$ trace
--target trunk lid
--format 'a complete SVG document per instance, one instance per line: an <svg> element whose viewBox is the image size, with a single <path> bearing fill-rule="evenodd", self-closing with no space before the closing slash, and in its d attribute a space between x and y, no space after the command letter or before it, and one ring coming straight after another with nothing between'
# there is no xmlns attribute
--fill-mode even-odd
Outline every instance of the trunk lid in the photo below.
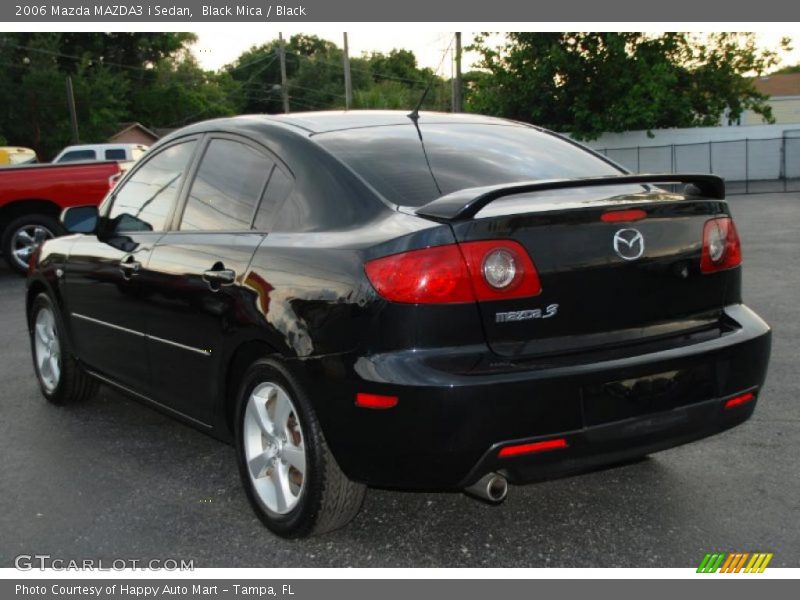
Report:
<svg viewBox="0 0 800 600"><path fill-rule="evenodd" d="M728 214L727 205L718 199L691 197L631 185L590 189L573 189L519 195L501 199L483 208L474 218L450 222L458 242L504 238L520 242L533 260L543 288L537 297L479 302L486 341L494 352L507 358L573 352L651 340L658 337L679 336L718 325L731 271L703 274L700 270L704 223L711 218ZM603 214L637 210L637 220L603 221Z"/></svg>

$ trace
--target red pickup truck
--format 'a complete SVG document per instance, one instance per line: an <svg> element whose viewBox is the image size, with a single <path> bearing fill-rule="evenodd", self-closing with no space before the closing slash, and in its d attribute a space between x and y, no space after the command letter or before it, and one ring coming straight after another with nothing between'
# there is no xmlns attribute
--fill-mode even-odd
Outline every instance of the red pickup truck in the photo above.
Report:
<svg viewBox="0 0 800 600"><path fill-rule="evenodd" d="M44 240L62 234L63 230L58 219L62 210L70 206L100 203L119 177L126 169L126 163L108 162L49 164L0 168L0 247L7 262L12 269L22 274L26 273L28 260L34 249Z"/></svg>

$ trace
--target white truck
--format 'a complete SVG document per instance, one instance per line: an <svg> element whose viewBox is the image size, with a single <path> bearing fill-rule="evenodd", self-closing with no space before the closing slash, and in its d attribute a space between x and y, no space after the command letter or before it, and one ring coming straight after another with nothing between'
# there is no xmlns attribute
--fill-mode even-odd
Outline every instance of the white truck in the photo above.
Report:
<svg viewBox="0 0 800 600"><path fill-rule="evenodd" d="M134 161L141 157L149 147L143 144L127 143L102 143L100 144L88 144L67 146L54 158L53 163L100 161Z"/></svg>

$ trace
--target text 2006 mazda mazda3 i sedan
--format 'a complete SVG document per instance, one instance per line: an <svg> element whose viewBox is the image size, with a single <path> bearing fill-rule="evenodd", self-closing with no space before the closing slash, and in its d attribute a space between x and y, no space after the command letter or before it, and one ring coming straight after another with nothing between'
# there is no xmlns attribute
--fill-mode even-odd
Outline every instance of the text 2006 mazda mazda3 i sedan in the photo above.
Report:
<svg viewBox="0 0 800 600"><path fill-rule="evenodd" d="M256 513L274 533L295 537L332 530L357 514L367 485L412 489L465 490L491 501L503 500L508 482L523 483L626 460L708 436L742 423L751 415L767 372L771 329L741 301L741 245L718 177L706 175L631 175L597 155L554 134L527 125L480 116L383 112L351 112L241 117L197 123L160 140L99 206L69 208L61 218L72 235L46 242L31 259L27 304L35 368L44 395L57 405L87 397L101 380L235 445L243 484Z"/></svg>

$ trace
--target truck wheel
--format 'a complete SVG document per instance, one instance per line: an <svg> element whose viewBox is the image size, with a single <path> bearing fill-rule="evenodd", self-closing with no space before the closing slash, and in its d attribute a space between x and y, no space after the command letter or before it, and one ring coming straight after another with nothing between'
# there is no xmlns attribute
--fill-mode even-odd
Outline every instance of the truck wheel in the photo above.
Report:
<svg viewBox="0 0 800 600"><path fill-rule="evenodd" d="M245 374L238 401L235 428L237 459L245 491L256 514L271 531L285 538L296 538L323 533L343 526L353 519L358 512L365 496L366 486L350 480L341 470L328 447L310 402L290 373L279 362L267 359L256 361Z"/></svg>
<svg viewBox="0 0 800 600"><path fill-rule="evenodd" d="M3 233L1 242L3 254L10 267L19 274L25 275L27 271L29 258L41 243L62 233L63 229L57 220L51 216L40 214L31 214L18 217L10 222Z"/></svg>

